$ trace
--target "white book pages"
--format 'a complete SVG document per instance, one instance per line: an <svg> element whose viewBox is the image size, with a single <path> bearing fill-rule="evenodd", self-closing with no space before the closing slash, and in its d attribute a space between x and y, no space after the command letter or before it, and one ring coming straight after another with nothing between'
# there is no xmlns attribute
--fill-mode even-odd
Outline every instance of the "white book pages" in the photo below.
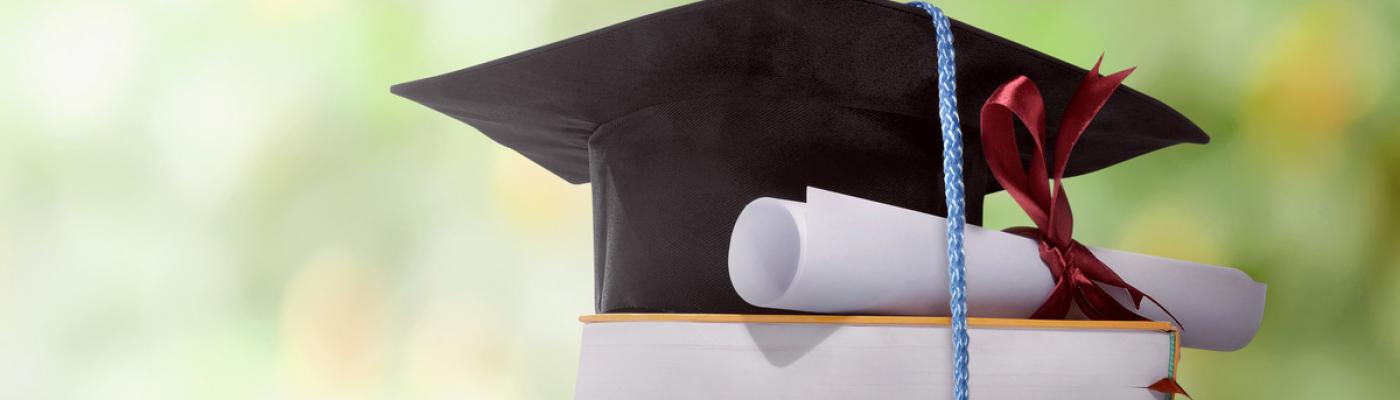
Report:
<svg viewBox="0 0 1400 400"><path fill-rule="evenodd" d="M805 203L762 197L749 204L737 220L730 243L729 268L732 282L741 297L755 306L820 313L945 316L949 314L946 266L946 222L944 218L811 187ZM1091 251L1131 284L1158 300L1180 320L1184 347L1226 351L1242 348L1252 339L1262 320L1266 289L1240 270L1091 247ZM1049 294L1054 284L1033 240L1002 232L968 225L965 236L967 294L970 316L1021 318L1031 315ZM1164 311L1145 301L1138 313L1153 320L1172 322ZM1125 291L1111 288L1107 290L1129 309L1133 309Z"/></svg>
<svg viewBox="0 0 1400 400"><path fill-rule="evenodd" d="M952 398L951 346L948 326L925 325L911 326L871 325L662 322L591 323L584 327L576 400L702 399L761 399L846 400L850 399L931 400ZM1166 396L1144 388L1170 375L1174 351L1169 333L1155 331L980 328L973 327L969 386L972 397L980 400L1045 399L1162 399Z"/></svg>

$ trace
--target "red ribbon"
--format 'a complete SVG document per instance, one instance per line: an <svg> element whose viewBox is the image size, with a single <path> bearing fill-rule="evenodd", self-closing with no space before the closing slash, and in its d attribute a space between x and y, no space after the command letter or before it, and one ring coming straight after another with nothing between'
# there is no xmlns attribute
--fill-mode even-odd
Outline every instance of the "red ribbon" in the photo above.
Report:
<svg viewBox="0 0 1400 400"><path fill-rule="evenodd" d="M1045 110L1040 92L1029 78L1020 76L999 87L984 104L981 113L981 138L987 162L995 178L1030 217L1037 227L1012 227L1008 232L1032 238L1038 242L1040 257L1050 271L1056 286L1030 318L1037 319L1064 319L1074 303L1091 320L1147 320L1115 300L1100 284L1124 289L1129 294L1135 308L1140 309L1143 298L1153 302L1181 326L1180 322L1157 301L1125 281L1084 246L1072 239L1073 215L1062 182L1070 153L1082 133L1133 68L1104 77L1098 74L1102 56L1073 95L1062 119L1053 154L1053 175L1047 173L1044 152ZM1016 140L1013 115L1025 125L1035 145L1028 171L1022 165ZM1174 395L1187 393L1170 376L1151 385L1147 389ZM1046 181L1053 178L1054 193Z"/></svg>
<svg viewBox="0 0 1400 400"><path fill-rule="evenodd" d="M1126 282L1081 244L1072 239L1073 215L1061 181L1071 150L1085 129L1132 70L1128 69L1105 77L1098 73L1100 63L1096 63L1073 95L1062 119L1053 154L1053 176L1047 173L1044 152L1045 110L1040 92L1029 78L1020 76L999 87L981 109L981 137L986 159L993 175L1035 223L1036 228L1020 227L1006 230L1038 240L1040 257L1049 269L1055 282L1054 289L1031 317L1035 319L1064 319L1069 312L1071 303L1076 304L1087 318L1101 320L1148 320L1117 302L1100 284L1125 289L1130 296L1133 304L1139 310L1144 297L1160 307L1156 300ZM1013 116L1019 119L1029 131L1035 146L1028 170L1023 168L1016 140ZM1054 193L1046 182L1053 178Z"/></svg>
<svg viewBox="0 0 1400 400"><path fill-rule="evenodd" d="M1174 378L1164 378L1147 387L1147 389L1161 393L1172 395L1171 398L1174 398L1174 395L1179 394L1183 395L1191 399L1191 396L1178 383Z"/></svg>

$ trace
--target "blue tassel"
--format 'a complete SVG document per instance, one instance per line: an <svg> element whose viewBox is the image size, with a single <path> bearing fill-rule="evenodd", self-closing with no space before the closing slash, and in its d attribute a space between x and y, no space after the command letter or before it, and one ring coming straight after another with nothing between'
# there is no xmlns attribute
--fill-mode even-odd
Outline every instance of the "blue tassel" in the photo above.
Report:
<svg viewBox="0 0 1400 400"><path fill-rule="evenodd" d="M939 8L923 2L912 3L931 15L936 32L939 108L943 145L943 169L947 210L947 249L954 372L954 399L967 400L969 396L968 390L969 368L967 310L963 237L965 225L964 190L962 164L962 137L957 109L955 58L952 33L948 19Z"/></svg>

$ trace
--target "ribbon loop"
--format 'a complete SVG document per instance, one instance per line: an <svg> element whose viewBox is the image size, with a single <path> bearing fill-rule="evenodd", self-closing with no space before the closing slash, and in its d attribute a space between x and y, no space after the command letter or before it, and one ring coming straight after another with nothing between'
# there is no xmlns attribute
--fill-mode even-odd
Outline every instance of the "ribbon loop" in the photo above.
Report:
<svg viewBox="0 0 1400 400"><path fill-rule="evenodd" d="M998 180L1013 198L1026 212L1037 226L1043 230L1049 226L1051 209L1049 208L1051 197L1047 183L1042 137L1045 123L1043 101L1037 86L1026 77L1021 76L1001 86L983 106L981 116L981 123L983 147L989 167ZM1021 120L1031 133L1035 149L1032 153L1031 166L1040 165L1041 168L1032 168L1028 171L1021 166L1018 145L1015 140L1013 116Z"/></svg>

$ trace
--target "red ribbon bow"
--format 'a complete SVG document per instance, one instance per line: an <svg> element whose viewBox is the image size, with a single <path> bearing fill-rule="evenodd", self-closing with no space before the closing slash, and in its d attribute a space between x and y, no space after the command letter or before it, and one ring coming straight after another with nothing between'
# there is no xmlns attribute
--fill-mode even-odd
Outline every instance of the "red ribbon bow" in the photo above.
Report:
<svg viewBox="0 0 1400 400"><path fill-rule="evenodd" d="M1125 289L1130 296L1134 307L1140 309L1143 298L1153 302L1181 326L1180 322L1157 301L1125 281L1084 246L1072 239L1073 218L1062 180L1072 148L1089 124L1121 83L1134 69L1128 69L1105 77L1098 74L1101 57L1073 95L1063 116L1054 149L1053 177L1047 173L1044 152L1045 110L1040 92L1029 78L1020 76L1001 86L990 97L981 110L981 137L986 159L993 175L1036 224L1035 228L1024 227L1012 228L1006 231L1038 240L1041 259L1050 270L1055 286L1043 303L1030 317L1036 319L1063 319L1068 315L1072 301L1089 319L1128 320L1148 320L1118 303L1100 284ZM1025 125L1035 145L1029 171L1023 168L1015 135L1013 115ZM1155 383L1147 389L1170 394L1187 394L1170 376ZM1046 182L1052 178L1054 183L1053 194Z"/></svg>
<svg viewBox="0 0 1400 400"><path fill-rule="evenodd" d="M1020 76L999 87L981 109L981 137L986 159L993 175L1035 223L1035 228L1024 227L1012 228L1006 231L1037 239L1041 257L1050 271L1056 287L1031 317L1035 319L1064 319L1068 313L1072 302L1090 319L1127 320L1148 320L1117 302L1100 284L1124 289L1130 295L1133 305L1140 309L1144 297L1160 307L1156 300L1126 282L1081 244L1072 239L1073 216L1062 182L1070 152L1082 133L1119 85L1134 69L1129 69L1104 77L1098 73L1100 63L1096 63L1073 95L1062 119L1053 154L1053 176L1047 174L1044 152L1045 110L1040 92L1029 78ZM1015 135L1013 115L1025 125L1035 145L1028 171L1022 166ZM1052 177L1054 184L1053 194L1047 183Z"/></svg>

